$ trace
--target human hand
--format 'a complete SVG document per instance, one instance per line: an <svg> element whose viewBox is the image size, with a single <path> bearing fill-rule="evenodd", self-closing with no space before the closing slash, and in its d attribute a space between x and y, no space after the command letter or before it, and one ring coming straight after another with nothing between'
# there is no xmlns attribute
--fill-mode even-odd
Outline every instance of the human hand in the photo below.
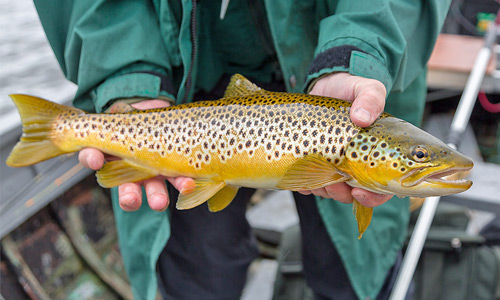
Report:
<svg viewBox="0 0 500 300"><path fill-rule="evenodd" d="M123 184L118 187L119 200L119 204L122 209L126 211L134 211L140 208L142 201L142 191L141 187L144 186L146 193L149 205L153 210L162 211L166 209L170 202L165 181L167 180L178 190L182 193L194 188L194 180L187 177L171 177L158 176L143 181ZM79 153L79 161L86 167L95 170L101 169L106 161L120 159L115 157L109 156L94 148L84 148ZM131 105L133 108L142 110L165 107L169 106L169 102L155 99L156 100L147 100L132 104ZM113 107L112 105L111 112Z"/></svg>
<svg viewBox="0 0 500 300"><path fill-rule="evenodd" d="M331 97L353 102L350 112L350 116L353 123L361 127L366 127L372 124L384 110L386 94L385 86L379 81L351 75L347 73L340 72L333 73L318 80L310 92L310 94ZM326 187L312 190L300 191L303 195L312 194L327 198L331 198L344 203L352 203L353 198L366 207L374 207L382 204L391 199L393 195L378 194L359 188L353 188L345 183L338 183Z"/></svg>

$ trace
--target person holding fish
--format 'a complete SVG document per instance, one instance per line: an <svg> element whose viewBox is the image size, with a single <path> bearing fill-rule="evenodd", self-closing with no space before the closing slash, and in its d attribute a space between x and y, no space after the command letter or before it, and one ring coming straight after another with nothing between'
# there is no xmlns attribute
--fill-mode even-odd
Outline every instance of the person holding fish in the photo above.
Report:
<svg viewBox="0 0 500 300"><path fill-rule="evenodd" d="M73 105L89 112L124 112L132 108L138 110L158 108L195 101L221 98L232 74L243 74L265 90L285 91L337 98L353 102L348 115L356 128L369 127L384 111L418 125L423 113L425 94L425 66L445 17L450 1L423 1L403 2L395 0L305 1L231 0L219 1L143 1L118 3L100 0L96 1L35 1L41 22L60 65L67 78L79 86ZM111 190L121 249L135 299L155 299L159 285L165 299L238 299L245 283L248 265L258 254L244 214L253 190L241 188L232 203L219 212L209 212L205 204L188 210L177 210L172 205L179 191L182 195L191 193L200 184L187 176L167 177L160 176L136 182L125 182ZM300 190L294 194L301 224L303 244L304 274L317 299L387 299L397 268L409 218L408 198L388 200L394 196L338 182L330 185ZM375 207L372 220L362 239L358 240L356 219L352 215L352 201L362 208ZM79 160L88 168L100 170L109 158L97 149L87 148L80 151ZM422 151L416 157L428 155Z"/></svg>

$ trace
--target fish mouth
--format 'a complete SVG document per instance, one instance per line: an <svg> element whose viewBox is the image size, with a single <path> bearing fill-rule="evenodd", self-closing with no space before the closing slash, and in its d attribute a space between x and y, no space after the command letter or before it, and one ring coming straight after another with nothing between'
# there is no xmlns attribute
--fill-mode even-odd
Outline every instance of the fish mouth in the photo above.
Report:
<svg viewBox="0 0 500 300"><path fill-rule="evenodd" d="M472 181L463 178L459 178L453 175L457 175L460 172L470 171L471 167L458 167L456 168L451 168L443 171L439 171L432 174L424 178L424 181L436 185L440 185L444 188L461 188L468 189L472 185Z"/></svg>
<svg viewBox="0 0 500 300"><path fill-rule="evenodd" d="M469 166L453 167L441 169L433 170L429 168L424 167L415 169L411 171L401 179L401 184L405 187L412 187L420 184L425 182L432 185L437 188L467 190L472 185L472 181L458 177L458 173L467 171L471 169L472 165Z"/></svg>

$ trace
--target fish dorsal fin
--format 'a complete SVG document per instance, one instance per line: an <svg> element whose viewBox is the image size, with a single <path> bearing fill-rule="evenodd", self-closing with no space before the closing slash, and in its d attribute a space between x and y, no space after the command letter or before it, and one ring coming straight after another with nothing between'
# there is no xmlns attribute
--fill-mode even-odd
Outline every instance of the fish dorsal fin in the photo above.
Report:
<svg viewBox="0 0 500 300"><path fill-rule="evenodd" d="M358 226L358 230L359 234L358 239L362 238L363 234L368 227L371 221L373 212L373 208L369 207L366 207L359 203L357 200L353 199L353 212L355 216Z"/></svg>
<svg viewBox="0 0 500 300"><path fill-rule="evenodd" d="M239 189L239 187L231 185L227 185L210 198L207 203L208 203L209 210L212 212L217 212L222 210L230 204L236 195Z"/></svg>
<svg viewBox="0 0 500 300"><path fill-rule="evenodd" d="M96 172L97 181L102 187L109 188L113 187L129 182L136 182L150 178L159 175L151 169L140 166L128 161L124 160L117 160L115 161L107 162L101 169Z"/></svg>
<svg viewBox="0 0 500 300"><path fill-rule="evenodd" d="M224 98L231 97L236 97L247 96L260 91L265 91L259 87L240 74L234 74L231 78L229 83L224 94Z"/></svg>
<svg viewBox="0 0 500 300"><path fill-rule="evenodd" d="M278 184L277 187L281 189L296 191L314 189L349 180L350 176L336 169L334 165L321 155L317 154L311 154L300 159L296 162L286 171L284 176Z"/></svg>
<svg viewBox="0 0 500 300"><path fill-rule="evenodd" d="M202 179L195 179L195 187L193 191L186 194L180 194L176 206L177 209L181 210L193 208L205 202L211 198L221 190L225 187L226 183L219 181L215 181L211 179Z"/></svg>

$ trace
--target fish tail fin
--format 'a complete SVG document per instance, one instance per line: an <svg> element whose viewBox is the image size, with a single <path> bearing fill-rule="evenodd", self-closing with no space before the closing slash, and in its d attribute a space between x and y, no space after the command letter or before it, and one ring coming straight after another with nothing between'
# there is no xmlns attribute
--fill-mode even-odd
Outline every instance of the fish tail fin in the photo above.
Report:
<svg viewBox="0 0 500 300"><path fill-rule="evenodd" d="M37 97L19 94L10 95L17 108L22 121L23 133L19 141L14 147L6 161L7 165L13 167L22 167L32 165L37 163L71 151L65 151L56 146L53 141L53 124L57 116L64 112L80 114L85 112L78 109L51 102Z"/></svg>

